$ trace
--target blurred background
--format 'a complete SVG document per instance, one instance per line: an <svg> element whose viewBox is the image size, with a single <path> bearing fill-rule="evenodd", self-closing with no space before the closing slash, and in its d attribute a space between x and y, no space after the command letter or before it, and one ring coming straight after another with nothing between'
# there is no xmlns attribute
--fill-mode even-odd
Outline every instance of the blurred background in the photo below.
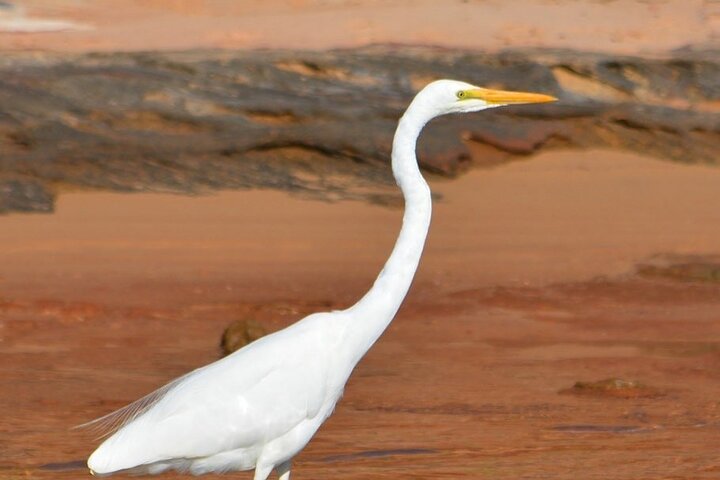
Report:
<svg viewBox="0 0 720 480"><path fill-rule="evenodd" d="M68 429L125 405L173 378L315 311L346 308L366 292L389 254L400 226L403 204L390 172L389 155L395 124L413 95L432 79L453 78L489 87L550 93L561 101L438 119L425 128L417 155L435 195L434 220L417 279L398 317L354 374L337 411L297 460L294 475L303 478L361 478L409 475L415 478L718 478L720 469L720 287L720 2L707 0L580 0L458 1L286 0L251 1L113 0L0 1L0 410L0 479L87 477L84 460L97 442L89 432Z"/></svg>

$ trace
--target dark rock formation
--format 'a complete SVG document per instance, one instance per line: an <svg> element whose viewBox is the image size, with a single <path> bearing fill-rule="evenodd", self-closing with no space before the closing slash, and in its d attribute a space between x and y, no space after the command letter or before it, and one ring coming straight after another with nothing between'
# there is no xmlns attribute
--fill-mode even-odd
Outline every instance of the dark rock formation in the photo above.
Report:
<svg viewBox="0 0 720 480"><path fill-rule="evenodd" d="M54 197L53 193L49 191L45 185L37 180L32 179L6 178L7 179L0 178L0 213L5 213L14 211L19 212L52 212L54 204Z"/></svg>
<svg viewBox="0 0 720 480"><path fill-rule="evenodd" d="M443 77L463 79L487 86L544 92L561 97L557 104L502 109L479 115L443 118L431 124L419 145L419 160L426 171L447 176L457 175L472 165L492 165L554 147L600 147L628 149L668 160L717 164L720 147L720 65L717 52L680 52L668 59L646 59L571 52L515 51L491 54L430 49L377 47L364 49L323 52L282 51L90 54L86 55L9 55L0 60L0 210L51 210L53 193L65 187L129 191L165 191L189 193L222 188L272 187L325 199L356 198L378 202L393 201L392 179L387 165L395 123L415 91L431 80Z"/></svg>

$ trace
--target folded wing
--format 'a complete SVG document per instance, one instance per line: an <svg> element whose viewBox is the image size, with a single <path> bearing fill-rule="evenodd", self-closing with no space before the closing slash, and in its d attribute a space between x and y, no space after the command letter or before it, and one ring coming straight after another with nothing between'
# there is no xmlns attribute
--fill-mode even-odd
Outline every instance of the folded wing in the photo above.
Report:
<svg viewBox="0 0 720 480"><path fill-rule="evenodd" d="M232 450L257 448L289 431L302 422L317 415L326 400L328 358L326 357L328 337L328 329L314 328L318 323L311 316L287 329L259 340L232 355L182 377L135 403L99 420L98 424L117 429L93 454L87 463L95 473L108 473L171 460L203 458Z"/></svg>

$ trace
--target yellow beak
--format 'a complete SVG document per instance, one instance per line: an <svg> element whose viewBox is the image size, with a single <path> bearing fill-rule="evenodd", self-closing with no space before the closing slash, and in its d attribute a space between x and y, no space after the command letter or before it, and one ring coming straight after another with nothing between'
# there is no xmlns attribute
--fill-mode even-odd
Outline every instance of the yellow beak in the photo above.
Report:
<svg viewBox="0 0 720 480"><path fill-rule="evenodd" d="M540 103L552 102L558 100L557 98L549 95L536 93L507 91L482 88L474 88L466 91L467 95L466 98L471 98L480 99L490 104L517 104Z"/></svg>

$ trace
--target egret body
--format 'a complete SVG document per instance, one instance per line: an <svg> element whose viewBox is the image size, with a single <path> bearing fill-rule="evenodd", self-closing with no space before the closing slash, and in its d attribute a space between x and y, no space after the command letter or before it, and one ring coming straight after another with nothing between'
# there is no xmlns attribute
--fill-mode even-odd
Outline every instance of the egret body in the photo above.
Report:
<svg viewBox="0 0 720 480"><path fill-rule="evenodd" d="M262 338L218 361L193 371L129 406L91 423L107 426L112 434L89 457L88 466L95 475L125 471L154 474L173 469L197 474L255 469L254 480L265 480L274 469L282 480L288 480L292 461L333 411L354 368L393 319L409 289L421 256L431 218L431 193L418 167L415 155L416 141L425 123L442 114L469 112L510 104L548 102L556 99L547 95L486 89L453 80L441 80L431 83L418 93L399 122L392 146L392 171L405 199L405 209L401 231L391 254L372 287L362 299L346 310L313 314L282 330Z"/></svg>

